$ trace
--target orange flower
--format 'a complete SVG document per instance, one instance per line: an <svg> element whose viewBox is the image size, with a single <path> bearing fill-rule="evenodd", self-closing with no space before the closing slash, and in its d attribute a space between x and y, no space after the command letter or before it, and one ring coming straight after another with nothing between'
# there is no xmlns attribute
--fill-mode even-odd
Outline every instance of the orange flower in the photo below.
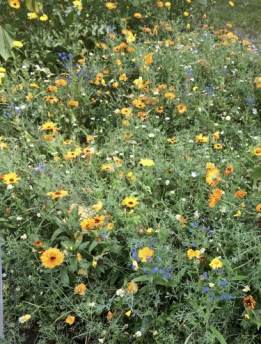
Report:
<svg viewBox="0 0 261 344"><path fill-rule="evenodd" d="M69 103L70 106L74 107L78 107L78 101L72 100L70 100Z"/></svg>
<svg viewBox="0 0 261 344"><path fill-rule="evenodd" d="M256 207L256 211L259 212L261 212L261 204L258 204Z"/></svg>
<svg viewBox="0 0 261 344"><path fill-rule="evenodd" d="M46 90L46 92L57 92L57 87L55 86L49 86Z"/></svg>
<svg viewBox="0 0 261 344"><path fill-rule="evenodd" d="M58 102L60 100L56 97L52 96L47 96L45 99L46 102L50 104L53 104Z"/></svg>
<svg viewBox="0 0 261 344"><path fill-rule="evenodd" d="M83 231L94 228L95 226L95 222L93 218L87 218L83 220L80 224L81 227Z"/></svg>
<svg viewBox="0 0 261 344"><path fill-rule="evenodd" d="M126 293L129 294L134 294L138 292L138 286L134 281L130 281L132 282L129 282L126 289Z"/></svg>
<svg viewBox="0 0 261 344"><path fill-rule="evenodd" d="M243 302L244 307L246 307L250 310L254 310L254 308L256 304L256 302L252 296L251 295L249 296L244 298L242 302Z"/></svg>
<svg viewBox="0 0 261 344"><path fill-rule="evenodd" d="M61 86L67 86L68 83L67 82L65 79L59 79L55 81L55 84Z"/></svg>
<svg viewBox="0 0 261 344"><path fill-rule="evenodd" d="M142 15L140 13L136 13L135 12L134 17L138 19L142 18Z"/></svg>
<svg viewBox="0 0 261 344"><path fill-rule="evenodd" d="M210 168L212 169L208 169L206 173L206 181L210 186L214 186L219 182L221 181L220 172L217 168Z"/></svg>
<svg viewBox="0 0 261 344"><path fill-rule="evenodd" d="M65 321L67 323L70 325L72 325L75 321L75 317L73 316L68 316Z"/></svg>
<svg viewBox="0 0 261 344"><path fill-rule="evenodd" d="M36 242L35 240L33 244L35 245L33 246L40 247L42 246L42 242L40 240L36 240Z"/></svg>
<svg viewBox="0 0 261 344"><path fill-rule="evenodd" d="M221 197L221 196L223 193L224 192L220 189L217 188L211 191L213 192L211 193L208 201L210 209L211 208L212 208L220 201Z"/></svg>
<svg viewBox="0 0 261 344"><path fill-rule="evenodd" d="M240 198L242 198L246 196L247 192L244 190L238 190L237 192L236 190L235 197Z"/></svg>
<svg viewBox="0 0 261 344"><path fill-rule="evenodd" d="M85 295L86 287L86 285L82 283L78 284L80 285L75 286L74 293L74 294L78 294L82 296Z"/></svg>
<svg viewBox="0 0 261 344"><path fill-rule="evenodd" d="M225 176L229 176L229 175L233 174L233 165L231 164L229 164L225 170L224 173Z"/></svg>
<svg viewBox="0 0 261 344"><path fill-rule="evenodd" d="M150 64L149 65L153 63L152 54L153 53L148 53L148 54L144 56L145 62L146 64Z"/></svg>
<svg viewBox="0 0 261 344"><path fill-rule="evenodd" d="M179 114L182 114L186 112L187 108L185 105L185 104L182 103L177 106L177 111L178 109Z"/></svg>
<svg viewBox="0 0 261 344"><path fill-rule="evenodd" d="M261 145L259 145L259 146L253 149L252 152L255 156L261 156Z"/></svg>

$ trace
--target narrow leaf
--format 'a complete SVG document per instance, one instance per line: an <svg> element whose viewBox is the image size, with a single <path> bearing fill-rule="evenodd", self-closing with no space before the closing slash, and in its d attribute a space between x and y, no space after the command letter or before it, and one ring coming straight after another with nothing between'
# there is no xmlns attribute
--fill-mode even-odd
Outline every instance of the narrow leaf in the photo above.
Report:
<svg viewBox="0 0 261 344"><path fill-rule="evenodd" d="M227 344L226 340L225 339L221 333L214 327L211 324L210 329L213 333L217 339L220 343L221 344Z"/></svg>

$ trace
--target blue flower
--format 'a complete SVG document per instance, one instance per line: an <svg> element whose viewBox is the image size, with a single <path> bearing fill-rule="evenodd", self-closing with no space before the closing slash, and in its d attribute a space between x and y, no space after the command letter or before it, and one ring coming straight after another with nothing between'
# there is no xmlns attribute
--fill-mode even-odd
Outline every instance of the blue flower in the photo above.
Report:
<svg viewBox="0 0 261 344"><path fill-rule="evenodd" d="M158 272L159 268L158 270L158 267L156 267L152 269L152 273L154 274Z"/></svg>
<svg viewBox="0 0 261 344"><path fill-rule="evenodd" d="M226 299L226 296L223 294L221 294L220 297L222 300Z"/></svg>
<svg viewBox="0 0 261 344"><path fill-rule="evenodd" d="M208 277L206 272L203 272L201 276L205 279L209 278Z"/></svg>
<svg viewBox="0 0 261 344"><path fill-rule="evenodd" d="M208 287L203 287L202 290L204 292L206 292L210 290L210 288Z"/></svg>
<svg viewBox="0 0 261 344"><path fill-rule="evenodd" d="M214 297L211 293L209 296L210 299L214 300Z"/></svg>
<svg viewBox="0 0 261 344"><path fill-rule="evenodd" d="M190 228L187 230L191 233L193 233L193 229L191 228Z"/></svg>
<svg viewBox="0 0 261 344"><path fill-rule="evenodd" d="M226 299L231 299L232 297L232 295L228 294L227 296L226 294Z"/></svg>
<svg viewBox="0 0 261 344"><path fill-rule="evenodd" d="M161 262L163 260L160 258L161 257L157 258L157 262Z"/></svg>
<svg viewBox="0 0 261 344"><path fill-rule="evenodd" d="M222 286L227 286L229 284L225 281L221 281L220 284Z"/></svg>
<svg viewBox="0 0 261 344"><path fill-rule="evenodd" d="M147 275L148 274L148 270L147 269L143 269L144 274Z"/></svg>
<svg viewBox="0 0 261 344"><path fill-rule="evenodd" d="M171 269L171 267L169 265L166 269L166 271L170 271Z"/></svg>
<svg viewBox="0 0 261 344"><path fill-rule="evenodd" d="M166 280L167 279L171 277L170 273L168 273L163 276Z"/></svg>
<svg viewBox="0 0 261 344"><path fill-rule="evenodd" d="M164 272L163 268L162 270L161 268L159 271L160 274L163 274Z"/></svg>
<svg viewBox="0 0 261 344"><path fill-rule="evenodd" d="M198 224L196 222L192 222L192 224L194 227L198 227Z"/></svg>
<svg viewBox="0 0 261 344"><path fill-rule="evenodd" d="M106 234L102 234L102 238L104 239L108 237L108 235Z"/></svg>

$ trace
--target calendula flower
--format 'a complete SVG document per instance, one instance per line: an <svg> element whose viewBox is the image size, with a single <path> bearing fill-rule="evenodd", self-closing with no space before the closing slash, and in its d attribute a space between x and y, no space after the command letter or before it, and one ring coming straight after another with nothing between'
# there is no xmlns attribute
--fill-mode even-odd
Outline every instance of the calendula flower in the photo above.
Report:
<svg viewBox="0 0 261 344"><path fill-rule="evenodd" d="M106 2L105 6L109 9L112 10L112 9L116 9L117 7L117 5L111 2Z"/></svg>
<svg viewBox="0 0 261 344"><path fill-rule="evenodd" d="M41 15L39 19L42 21L47 21L48 20L48 16L45 14L42 15L42 17Z"/></svg>
<svg viewBox="0 0 261 344"><path fill-rule="evenodd" d="M195 142L200 143L204 143L208 142L208 137L204 136L201 134L197 135L195 138Z"/></svg>
<svg viewBox="0 0 261 344"><path fill-rule="evenodd" d="M200 251L198 250L189 249L187 252L187 254L189 258L189 259L198 258L199 258L200 254Z"/></svg>
<svg viewBox="0 0 261 344"><path fill-rule="evenodd" d="M40 259L45 268L49 268L51 269L62 264L64 260L64 253L57 248L50 248L46 250L41 254Z"/></svg>
<svg viewBox="0 0 261 344"><path fill-rule="evenodd" d="M214 148L219 150L223 149L223 148L222 144L218 143L216 143L215 145L214 143Z"/></svg>
<svg viewBox="0 0 261 344"><path fill-rule="evenodd" d="M16 173L12 172L9 173L4 175L3 179L4 183L8 185L13 184L17 184L19 182L20 178Z"/></svg>
<svg viewBox="0 0 261 344"><path fill-rule="evenodd" d="M142 15L139 13L134 13L134 17L138 19L142 18Z"/></svg>
<svg viewBox="0 0 261 344"><path fill-rule="evenodd" d="M42 241L40 240L36 240L36 242L35 240L33 244L35 245L33 246L40 247L42 246Z"/></svg>
<svg viewBox="0 0 261 344"><path fill-rule="evenodd" d="M213 189L211 194L210 195L208 202L209 203L209 207L212 208L220 201L221 197L221 196L223 193L224 192L220 189L216 188L217 189Z"/></svg>
<svg viewBox="0 0 261 344"><path fill-rule="evenodd" d="M167 92L164 94L165 98L169 99L173 99L177 96L172 92Z"/></svg>
<svg viewBox="0 0 261 344"><path fill-rule="evenodd" d="M261 156L261 145L259 145L259 146L253 149L252 152L255 156Z"/></svg>
<svg viewBox="0 0 261 344"><path fill-rule="evenodd" d="M62 198L68 195L68 192L65 190L56 190L58 191L50 192L49 192L45 195L50 196L52 197L52 199L58 198Z"/></svg>
<svg viewBox="0 0 261 344"><path fill-rule="evenodd" d="M50 121L46 122L42 124L42 129L45 130L54 130L56 125L56 124Z"/></svg>
<svg viewBox="0 0 261 344"><path fill-rule="evenodd" d="M253 297L253 296L250 295L250 296L244 298L242 302L243 302L244 307L248 308L250 310L254 310L256 303L256 302Z"/></svg>
<svg viewBox="0 0 261 344"><path fill-rule="evenodd" d="M104 164L103 166L102 164L101 170L104 171L114 171L114 168L112 164Z"/></svg>
<svg viewBox="0 0 261 344"><path fill-rule="evenodd" d="M214 186L219 182L221 181L220 172L217 168L210 168L212 169L208 169L206 173L206 181L210 186Z"/></svg>
<svg viewBox="0 0 261 344"><path fill-rule="evenodd" d="M121 113L125 115L127 117L132 117L131 114L131 108L122 108L121 111Z"/></svg>
<svg viewBox="0 0 261 344"><path fill-rule="evenodd" d="M186 112L187 108L185 104L182 103L178 105L177 108L179 114L182 114Z"/></svg>
<svg viewBox="0 0 261 344"><path fill-rule="evenodd" d="M63 79L59 79L55 81L55 84L59 86L67 86L68 83L65 79L61 78Z"/></svg>
<svg viewBox="0 0 261 344"><path fill-rule="evenodd" d="M138 291L138 286L134 281L130 281L132 282L129 282L126 288L126 293L129 294L136 294Z"/></svg>
<svg viewBox="0 0 261 344"><path fill-rule="evenodd" d="M229 175L233 174L233 165L231 164L229 164L226 168L224 172L225 177L226 176L230 176Z"/></svg>
<svg viewBox="0 0 261 344"><path fill-rule="evenodd" d="M217 258L214 258L209 265L213 270L218 269L223 267L223 263Z"/></svg>
<svg viewBox="0 0 261 344"><path fill-rule="evenodd" d="M79 105L78 101L72 100L70 100L68 104L73 107L78 107L78 103Z"/></svg>
<svg viewBox="0 0 261 344"><path fill-rule="evenodd" d="M20 48L23 47L23 43L19 41L14 41L13 44L13 46Z"/></svg>
<svg viewBox="0 0 261 344"><path fill-rule="evenodd" d="M139 204L138 199L139 198L131 197L127 197L122 201L122 205L124 205L130 208L132 208Z"/></svg>
<svg viewBox="0 0 261 344"><path fill-rule="evenodd" d="M248 193L244 190L238 190L237 192L236 190L235 197L240 198L244 198L247 194Z"/></svg>
<svg viewBox="0 0 261 344"><path fill-rule="evenodd" d="M19 318L19 322L21 323L25 323L27 321L31 318L31 315L27 314Z"/></svg>
<svg viewBox="0 0 261 344"><path fill-rule="evenodd" d="M261 212L261 204L258 204L256 207L256 211L259 212Z"/></svg>
<svg viewBox="0 0 261 344"><path fill-rule="evenodd" d="M8 2L10 6L11 7L17 9L21 8L20 7L20 1L16 0L9 0Z"/></svg>
<svg viewBox="0 0 261 344"><path fill-rule="evenodd" d="M158 1L160 2L157 2L157 6L161 8L165 5L164 4L162 1Z"/></svg>
<svg viewBox="0 0 261 344"><path fill-rule="evenodd" d="M83 220L80 224L81 227L83 231L90 229L93 229L95 226L95 222L93 218L87 218Z"/></svg>
<svg viewBox="0 0 261 344"><path fill-rule="evenodd" d="M75 317L73 316L68 316L65 321L67 324L72 325L75 321Z"/></svg>
<svg viewBox="0 0 261 344"><path fill-rule="evenodd" d="M145 63L150 65L151 64L153 63L152 54L153 53L148 53L148 54L144 56Z"/></svg>
<svg viewBox="0 0 261 344"><path fill-rule="evenodd" d="M151 258L154 254L154 250L153 250L148 247L144 247L144 248L139 250L138 253L138 257L140 258L142 262L146 262L148 258Z"/></svg>
<svg viewBox="0 0 261 344"><path fill-rule="evenodd" d="M45 101L50 104L54 104L58 102L59 100L57 97L53 96L47 96L46 98L45 96Z"/></svg>
<svg viewBox="0 0 261 344"><path fill-rule="evenodd" d="M80 285L75 286L74 290L74 294L78 294L82 296L85 295L86 287L87 286L83 283L78 284Z"/></svg>
<svg viewBox="0 0 261 344"><path fill-rule="evenodd" d="M149 166L147 167L152 166L154 165L154 161L150 159L144 158L145 159L140 159L139 164L141 164L143 166Z"/></svg>

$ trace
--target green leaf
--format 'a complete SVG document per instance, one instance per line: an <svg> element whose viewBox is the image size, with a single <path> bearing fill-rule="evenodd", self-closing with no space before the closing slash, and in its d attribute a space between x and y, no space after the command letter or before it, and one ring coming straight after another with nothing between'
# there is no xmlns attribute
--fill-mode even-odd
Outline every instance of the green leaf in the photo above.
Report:
<svg viewBox="0 0 261 344"><path fill-rule="evenodd" d="M207 0L198 0L199 3L203 5L207 5Z"/></svg>
<svg viewBox="0 0 261 344"><path fill-rule="evenodd" d="M248 277L246 276L241 275L238 275L234 276L230 279L236 281L248 279Z"/></svg>
<svg viewBox="0 0 261 344"><path fill-rule="evenodd" d="M134 7L138 7L140 5L140 1L138 0L133 0L132 3L132 4Z"/></svg>
<svg viewBox="0 0 261 344"><path fill-rule="evenodd" d="M261 166L258 166L254 168L252 172L252 176L254 180L254 184L256 184L257 180L261 178Z"/></svg>
<svg viewBox="0 0 261 344"><path fill-rule="evenodd" d="M138 282L146 281L151 280L151 277L147 276L148 275L144 275L133 279L133 281Z"/></svg>
<svg viewBox="0 0 261 344"><path fill-rule="evenodd" d="M67 270L67 267L65 266L61 266L60 269L61 280L62 284L67 285L69 285L69 278Z"/></svg>
<svg viewBox="0 0 261 344"><path fill-rule="evenodd" d="M60 228L56 230L53 234L51 238L51 242L55 240L59 234L63 233L64 231L64 230Z"/></svg>
<svg viewBox="0 0 261 344"><path fill-rule="evenodd" d="M226 340L225 339L221 333L214 327L211 324L210 329L213 333L217 339L220 343L221 344L227 344Z"/></svg>
<svg viewBox="0 0 261 344"><path fill-rule="evenodd" d="M94 248L98 245L98 243L95 239L91 244L88 251L90 254Z"/></svg>
<svg viewBox="0 0 261 344"><path fill-rule="evenodd" d="M7 24L4 28L1 25L0 28L0 57L1 55L3 59L6 60L11 56L12 56L11 50L13 47L13 43L15 40L15 36L11 26Z"/></svg>
<svg viewBox="0 0 261 344"><path fill-rule="evenodd" d="M33 12L37 13L41 11L43 7L43 0L26 0L26 5L27 9L31 12Z"/></svg>
<svg viewBox="0 0 261 344"><path fill-rule="evenodd" d="M81 243L79 247L78 248L79 251L84 250L90 243L88 240L87 242Z"/></svg>

